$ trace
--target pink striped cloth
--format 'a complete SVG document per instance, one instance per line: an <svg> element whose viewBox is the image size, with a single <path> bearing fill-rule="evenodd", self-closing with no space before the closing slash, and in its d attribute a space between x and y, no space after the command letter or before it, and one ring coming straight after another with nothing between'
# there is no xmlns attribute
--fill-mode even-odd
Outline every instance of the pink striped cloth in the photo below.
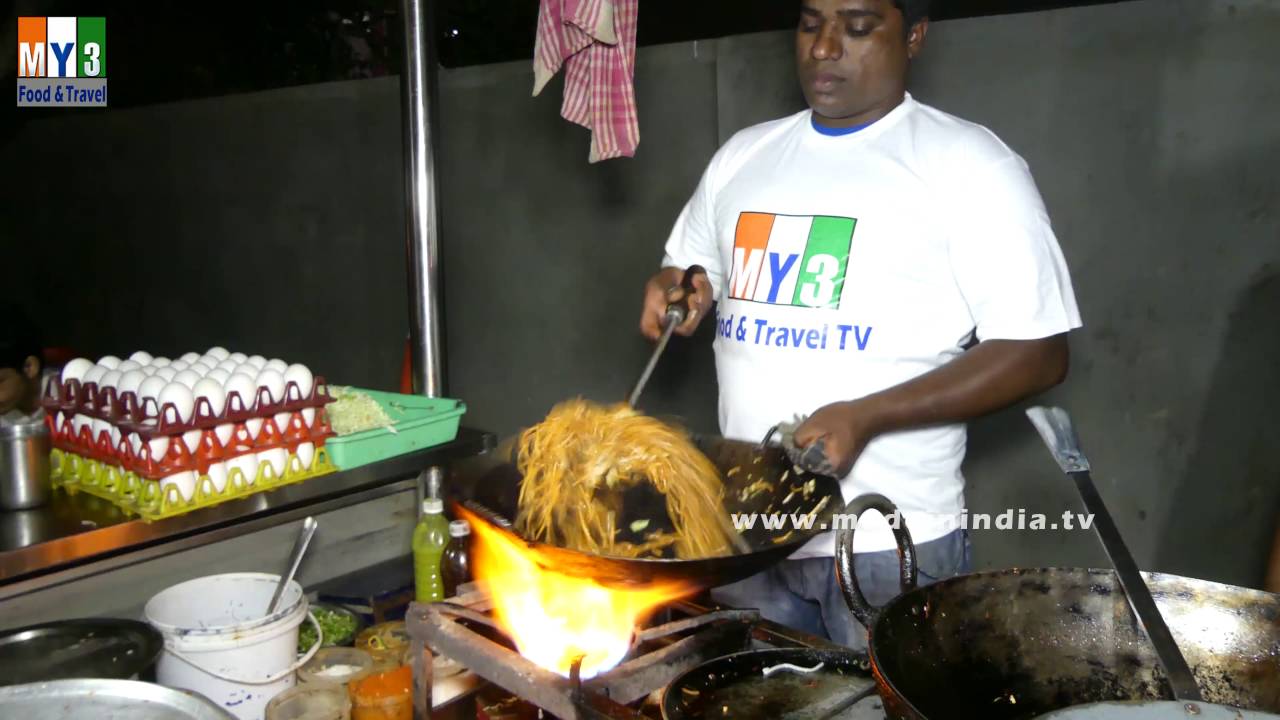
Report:
<svg viewBox="0 0 1280 720"><path fill-rule="evenodd" d="M564 91L561 116L592 131L589 163L617 157L633 157L639 141L638 117L633 86L636 33L639 0L541 0L534 56L534 96L538 95L563 64L565 71Z"/></svg>

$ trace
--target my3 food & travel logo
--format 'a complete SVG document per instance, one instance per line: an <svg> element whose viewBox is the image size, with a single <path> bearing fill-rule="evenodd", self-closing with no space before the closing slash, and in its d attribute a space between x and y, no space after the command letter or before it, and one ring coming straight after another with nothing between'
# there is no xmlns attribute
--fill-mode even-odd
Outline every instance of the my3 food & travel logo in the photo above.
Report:
<svg viewBox="0 0 1280 720"><path fill-rule="evenodd" d="M18 17L18 59L17 106L103 107L107 105L106 42L105 17Z"/></svg>
<svg viewBox="0 0 1280 720"><path fill-rule="evenodd" d="M849 253L856 223L854 218L827 216L803 216L753 212L742 212L736 228L728 292L729 298L778 305L837 309L840 305Z"/></svg>

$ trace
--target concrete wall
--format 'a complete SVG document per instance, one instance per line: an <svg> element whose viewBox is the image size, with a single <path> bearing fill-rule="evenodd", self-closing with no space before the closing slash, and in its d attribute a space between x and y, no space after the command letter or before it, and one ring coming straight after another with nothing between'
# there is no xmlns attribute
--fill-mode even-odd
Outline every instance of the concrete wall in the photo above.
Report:
<svg viewBox="0 0 1280 720"><path fill-rule="evenodd" d="M1280 189L1273 168L1280 164L1279 4L1266 0L1147 0L1116 5L937 23L912 83L917 98L990 127L1027 158L1044 194L1075 278L1086 327L1073 338L1073 375L1050 399L1072 410L1107 501L1143 567L1256 585L1280 500L1280 457L1268 442L1277 437L1280 283ZM3 220L25 266L62 269L20 275L19 288L50 300L40 315L77 343L97 351L177 351L219 343L311 362L338 381L389 387L397 376L405 318L398 98L394 80L319 86L32 123L0 152L4 166L28 169ZM788 33L642 49L636 85L643 129L639 157L589 166L586 132L558 118L559 85L533 100L528 62L461 69L443 74L441 163L450 391L470 403L468 422L505 433L534 420L566 395L621 399L645 359L647 346L635 333L641 285L654 266L671 224L717 145L740 127L798 109ZM968 472L971 511L997 513L1009 507L1056 515L1079 504L1016 409L974 423ZM713 431L715 391L708 334L673 344L645 398L646 407ZM974 535L979 566L1105 564L1089 533L986 531ZM82 163L99 181L74 183L34 160L53 156ZM260 296L247 289L265 282L277 288Z"/></svg>

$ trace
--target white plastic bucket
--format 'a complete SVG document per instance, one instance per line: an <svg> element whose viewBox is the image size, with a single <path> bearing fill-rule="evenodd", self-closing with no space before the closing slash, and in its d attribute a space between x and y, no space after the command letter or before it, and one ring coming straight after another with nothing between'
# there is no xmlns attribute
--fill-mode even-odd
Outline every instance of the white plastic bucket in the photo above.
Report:
<svg viewBox="0 0 1280 720"><path fill-rule="evenodd" d="M150 599L145 608L145 619L163 635L165 648L157 665L157 680L161 685L198 692L242 720L262 720L268 700L295 684L295 671L314 655L322 642L318 641L300 658L297 654L299 627L305 619L312 623L321 641L321 629L310 612L299 583L291 582L283 593L280 610L267 617L265 612L280 576L260 573L234 573L197 578L169 588Z"/></svg>

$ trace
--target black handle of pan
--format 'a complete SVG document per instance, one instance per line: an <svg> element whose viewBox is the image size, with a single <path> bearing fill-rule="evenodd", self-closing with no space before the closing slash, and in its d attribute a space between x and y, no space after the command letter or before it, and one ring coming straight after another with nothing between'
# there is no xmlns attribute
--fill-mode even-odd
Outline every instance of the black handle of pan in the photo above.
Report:
<svg viewBox="0 0 1280 720"><path fill-rule="evenodd" d="M842 518L838 516L836 520L840 525L836 539L835 560L837 579L847 606L863 626L869 629L877 611L866 599L859 586L856 575L853 541L857 522L867 510L876 510L889 521L896 517L897 522L890 522L898 548L900 564L900 592L905 593L915 589L917 585L917 566L916 551L909 532L896 506L885 496L878 494L868 494L857 497L845 507Z"/></svg>
<svg viewBox="0 0 1280 720"><path fill-rule="evenodd" d="M705 267L695 264L685 269L678 287L684 292L681 299L667 305L666 315L668 322L672 325L677 326L683 323L694 309L690 301L696 289L693 281L698 274L706 275Z"/></svg>

